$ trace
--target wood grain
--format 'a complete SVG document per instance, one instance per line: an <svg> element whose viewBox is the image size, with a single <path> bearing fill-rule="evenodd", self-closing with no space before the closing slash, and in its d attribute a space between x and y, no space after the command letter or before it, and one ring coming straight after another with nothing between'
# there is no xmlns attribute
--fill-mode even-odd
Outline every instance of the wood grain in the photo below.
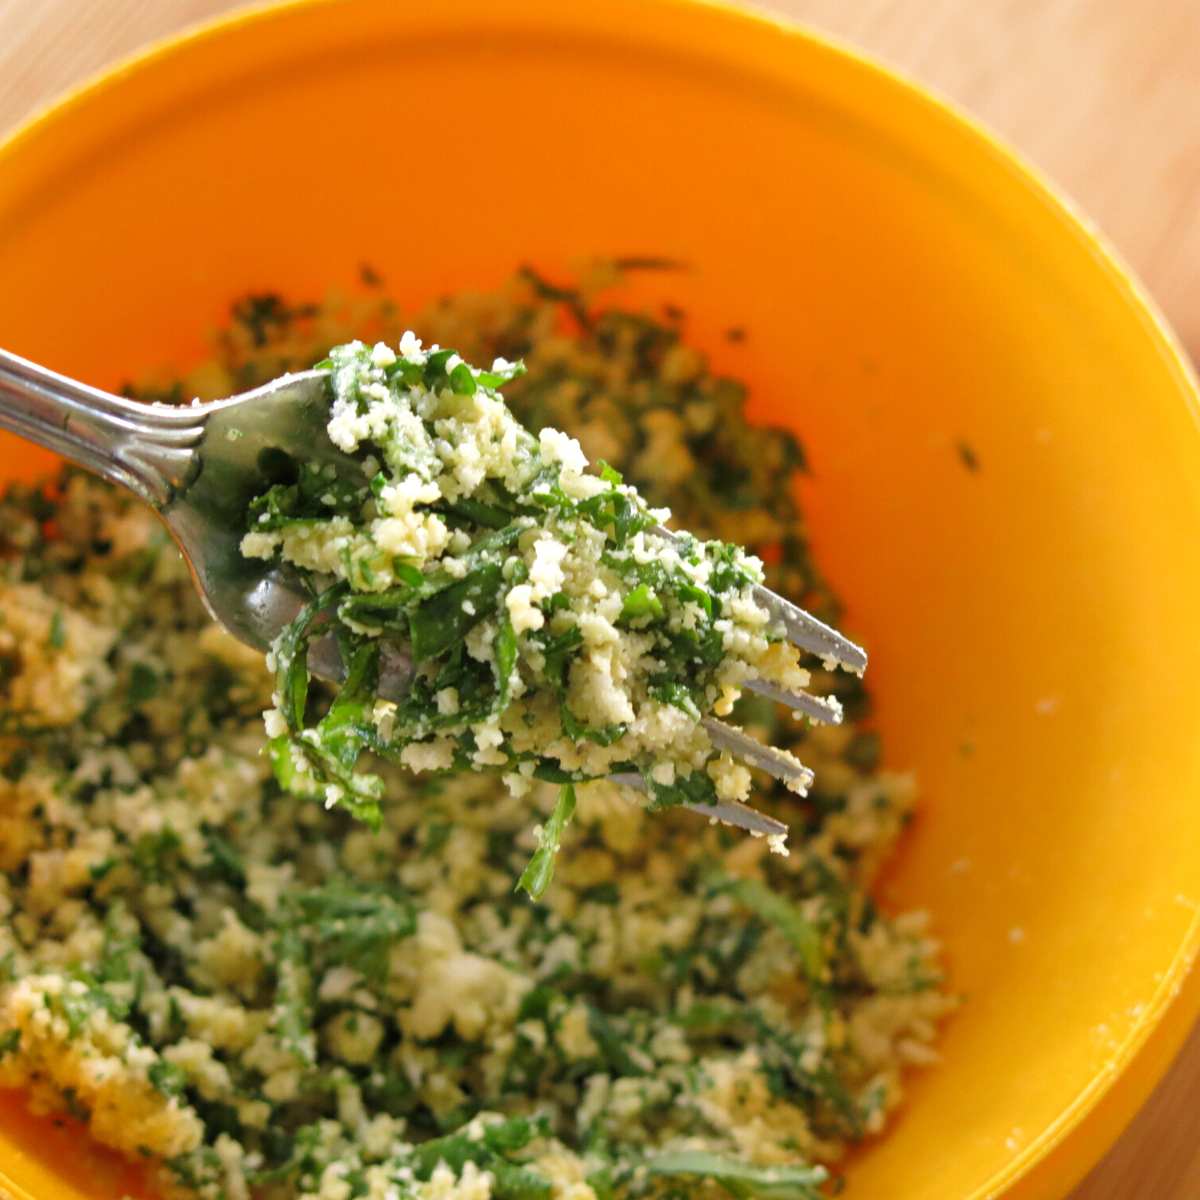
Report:
<svg viewBox="0 0 1200 1200"><path fill-rule="evenodd" d="M1194 355L1200 356L1200 22L1199 0L841 0L773 0L765 6L856 44L941 91L986 121L1065 188L1105 232L1142 277ZM0 132L60 91L146 42L233 7L231 0L0 0ZM1197 1200L1200 1190L1200 1029L1151 1100L1115 1148L1069 1200Z"/></svg>

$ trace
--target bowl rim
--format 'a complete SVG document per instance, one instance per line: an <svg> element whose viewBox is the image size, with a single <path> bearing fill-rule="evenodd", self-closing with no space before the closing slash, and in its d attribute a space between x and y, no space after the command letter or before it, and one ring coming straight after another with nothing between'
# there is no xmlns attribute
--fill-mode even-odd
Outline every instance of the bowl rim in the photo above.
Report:
<svg viewBox="0 0 1200 1200"><path fill-rule="evenodd" d="M1039 200L1064 234L1083 244L1118 290L1126 310L1147 331L1168 371L1175 376L1180 395L1200 429L1200 375L1166 316L1130 264L1074 197L986 122L939 89L843 37L766 9L760 0L611 0L610 8L652 5L679 17L679 49L686 50L686 21L714 21L761 31L798 43L841 68L861 73L922 108L929 119L949 124L984 148ZM1080 1145L1038 1184L1060 1196L1100 1160L1167 1072L1187 1034L1200 1018L1200 972L1191 970L1200 957L1200 909L1144 1010L1108 1063L1035 1139L962 1200L986 1200L1006 1193L1017 1184L1033 1183L1032 1174L1071 1138L1106 1099L1116 1099L1114 1090L1156 1034L1158 1055L1122 1098L1123 1106L1089 1143ZM236 33L243 28L291 18L300 10L354 3L358 0L252 0L165 33L85 75L81 80L38 104L0 137L0 163L57 122L68 119L75 109L116 88L143 68ZM569 22L576 37L584 38L613 22L611 16L597 17L598 6L572 7ZM0 1189L27 1200L37 1199L10 1180L0 1164ZM524 0L512 9L534 4L546 7L552 0ZM439 19L460 0L442 0Z"/></svg>

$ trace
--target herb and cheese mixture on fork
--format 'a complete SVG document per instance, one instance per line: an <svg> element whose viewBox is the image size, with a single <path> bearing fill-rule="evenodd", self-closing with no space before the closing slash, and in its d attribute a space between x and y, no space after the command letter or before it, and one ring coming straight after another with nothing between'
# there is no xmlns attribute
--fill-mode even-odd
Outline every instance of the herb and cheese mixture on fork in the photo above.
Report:
<svg viewBox="0 0 1200 1200"><path fill-rule="evenodd" d="M511 790L523 796L535 776L567 783L636 772L654 808L746 800L751 771L712 745L700 717L730 713L749 677L795 693L810 682L793 646L753 596L763 577L761 563L732 544L665 533L666 510L652 510L610 465L592 474L578 441L551 427L535 436L516 420L495 389L521 375L524 366L497 357L488 372L472 367L452 350L428 349L408 330L394 351L385 342L338 345L323 364L331 378L330 441L360 465L357 480L319 462L302 462L252 504L242 553L283 562L299 569L314 599L271 647L278 688L266 720L280 781L293 792L319 797L378 824L382 777L354 767L361 750L392 757L414 771L499 768ZM348 679L320 720L309 709L308 644L333 626ZM410 658L415 673L399 701L378 696L381 661L389 643ZM549 877L541 867L525 880L538 896ZM575 801L564 789L557 823L564 824Z"/></svg>
<svg viewBox="0 0 1200 1200"><path fill-rule="evenodd" d="M765 781L753 801L791 825L790 856L684 811L631 806L606 779L576 785L572 815L540 760L527 778L519 706L551 680L553 703L532 713L556 739L555 771L604 774L602 742L570 731L634 723L653 701L653 671L633 660L632 718L602 722L570 670L584 655L594 602L619 639L669 640L683 574L728 616L743 585L714 583L713 574L757 568L695 543L643 574L636 526L651 513L613 475L587 475L570 443L525 444L557 509L520 512L539 484L492 489L470 513L451 489L407 505L380 440L362 436L356 404L337 434L378 460L342 499L301 470L264 494L252 534L261 552L314 559L339 605L352 675L339 689L293 672L291 699L261 658L211 624L166 533L149 508L76 471L46 489L12 488L0 504L0 1086L25 1088L35 1109L75 1114L97 1140L145 1163L164 1193L228 1200L627 1200L654 1198L813 1200L830 1194L847 1147L884 1131L908 1070L934 1062L937 1021L951 1008L924 913L889 913L869 892L913 810L910 780L883 769L862 681L816 667L812 689L841 699L844 726L805 726L754 696L739 700L730 719L800 756L816 773L807 797ZM430 353L399 339L407 327L480 363L525 361L504 392L517 422L563 429L697 537L748 544L772 586L832 622L838 607L810 559L792 484L804 458L791 435L747 423L741 385L712 373L673 311L659 321L525 273L498 293L454 296L404 321L380 294L300 308L266 295L240 302L211 363L157 398L228 394L312 363L337 343L345 383L392 384L380 341L425 359L404 386L422 426ZM419 661L408 714L355 689L355 652L370 663L381 627L425 638L409 548L384 548L424 529L426 563L471 578L470 546L516 523L487 612L447 653ZM495 748L524 794L487 770L409 770L413 746L471 761L489 742L448 719L495 706L507 679ZM530 813L542 814L541 844L560 843L554 881L537 904L512 886L531 856L546 876ZM505 365L460 381L455 420L490 409ZM295 797L276 776L291 771L347 788L332 806ZM574 510L600 496L628 500L626 533ZM374 798L340 773L378 775L383 791L375 830L353 811ZM544 659L570 621L584 640L556 673ZM715 666L692 701L716 706L729 679ZM283 722L273 755L263 755L262 711ZM589 523L605 534L598 567L586 559ZM505 674L495 641L516 654Z"/></svg>

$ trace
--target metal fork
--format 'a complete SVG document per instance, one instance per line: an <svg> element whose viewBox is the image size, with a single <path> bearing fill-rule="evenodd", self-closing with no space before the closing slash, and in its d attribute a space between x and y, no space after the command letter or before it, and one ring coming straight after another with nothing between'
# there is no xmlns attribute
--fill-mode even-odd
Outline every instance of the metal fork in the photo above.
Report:
<svg viewBox="0 0 1200 1200"><path fill-rule="evenodd" d="M210 615L236 638L264 652L309 600L292 568L242 556L240 548L249 503L264 487L264 467L279 453L332 466L339 474L356 477L360 466L336 449L325 434L330 398L326 371L289 374L251 391L219 401L186 405L142 404L102 391L0 350L0 426L50 449L139 496L156 510L175 539ZM861 674L867 663L865 652L833 629L767 588L757 587L754 596L789 640L830 664ZM707 716L701 721L714 745L802 793L812 783L813 773L791 754L760 742L735 727ZM817 721L837 723L843 717L837 699L783 691L764 681L751 680L746 688ZM787 826L742 804L697 805L695 811L760 835L783 835ZM308 664L315 675L336 680L345 673L333 637L313 641ZM411 677L410 664L398 650L386 658L380 681L383 694L402 695ZM613 775L617 783L640 788L640 776ZM674 536L658 526L660 536Z"/></svg>

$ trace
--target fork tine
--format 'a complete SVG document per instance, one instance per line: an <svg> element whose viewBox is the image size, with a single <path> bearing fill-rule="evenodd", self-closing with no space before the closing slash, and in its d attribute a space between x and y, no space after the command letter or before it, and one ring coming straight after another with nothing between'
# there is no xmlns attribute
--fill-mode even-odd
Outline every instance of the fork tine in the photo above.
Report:
<svg viewBox="0 0 1200 1200"><path fill-rule="evenodd" d="M789 832L787 825L739 802L719 802L711 805L695 803L685 805L689 810L698 814L756 835L771 837L783 836ZM617 773L608 777L611 782L643 792L647 791L645 784L639 775L632 773Z"/></svg>
<svg viewBox="0 0 1200 1200"><path fill-rule="evenodd" d="M691 803L686 806L690 811L731 826L739 828L754 835L770 837L786 836L789 830L787 825L739 802L719 802L713 805Z"/></svg>
<svg viewBox="0 0 1200 1200"><path fill-rule="evenodd" d="M841 724L844 715L841 703L834 697L822 697L803 692L792 692L760 679L754 679L746 682L742 687L767 699L786 706L792 710L794 715L802 713L814 721L832 724Z"/></svg>
<svg viewBox="0 0 1200 1200"><path fill-rule="evenodd" d="M753 592L755 600L765 608L775 620L783 624L789 640L795 644L827 660L832 660L861 677L867 666L867 656L864 650L831 627L771 590L761 585L756 585Z"/></svg>
<svg viewBox="0 0 1200 1200"><path fill-rule="evenodd" d="M790 753L762 743L740 729L706 716L701 722L715 747L745 761L749 765L762 770L781 782L790 790L803 795L814 780L814 773Z"/></svg>
<svg viewBox="0 0 1200 1200"><path fill-rule="evenodd" d="M756 601L769 612L774 621L783 625L789 641L827 660L832 661L861 676L867 667L867 656L864 650L833 628L778 594L761 585L756 585L752 593ZM676 540L677 534L660 524L652 527L652 532L669 540Z"/></svg>

